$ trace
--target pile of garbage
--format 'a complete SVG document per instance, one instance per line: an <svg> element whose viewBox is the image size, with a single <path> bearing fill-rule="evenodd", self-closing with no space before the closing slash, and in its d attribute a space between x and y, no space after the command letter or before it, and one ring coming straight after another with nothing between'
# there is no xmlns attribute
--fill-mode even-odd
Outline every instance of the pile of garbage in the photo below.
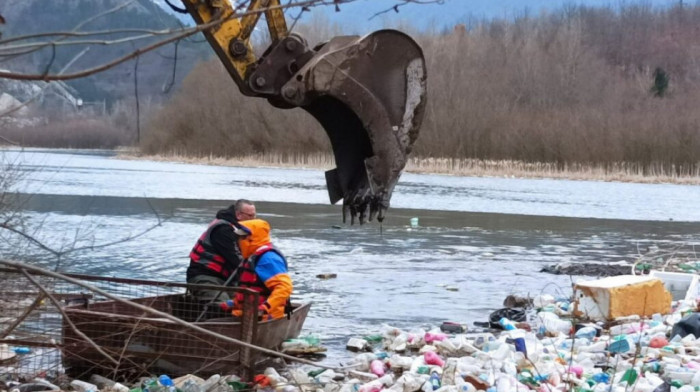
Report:
<svg viewBox="0 0 700 392"><path fill-rule="evenodd" d="M172 379L166 375L143 379L129 387L95 375L87 382L79 380L48 380L39 378L23 382L0 380L0 391L25 392L54 390L137 392L245 392L254 390L269 392L521 392L529 391L548 392L685 392L700 391L700 338L700 298L674 301L669 314L654 314L649 317L630 316L620 317L610 322L584 322L574 316L575 307L568 298L541 295L531 299L510 298L507 302L524 304L530 307L527 311L518 309L503 309L492 314L484 329L474 330L458 323L444 323L436 328L404 330L386 325L375 335L351 338L345 347L355 353L348 363L331 369L309 365L289 367L280 372L271 366L251 381L243 382L239 377L215 375L205 380L192 374ZM323 352L319 341L312 339L295 339L287 342L283 347L304 354Z"/></svg>
<svg viewBox="0 0 700 392"><path fill-rule="evenodd" d="M426 331L421 329L407 331L385 326L381 335L350 339L346 348L358 352L346 372L328 370L321 372L306 372L302 369L293 369L289 379L270 378L272 387L300 390L306 392L322 389L326 392L378 392L384 390L396 392L463 392L482 391L491 392L528 391L553 392L557 391L632 392L674 391L687 392L700 390L700 340L688 331L700 331L700 316L697 303L676 302L672 313L664 316L656 314L649 318L627 317L605 326L601 323L577 323L571 317L571 305L567 299L558 300L548 296L533 300L539 307L528 322L516 323L505 318L499 320L502 331L469 333L453 323Z"/></svg>
<svg viewBox="0 0 700 392"><path fill-rule="evenodd" d="M44 378L39 377L27 382L7 381L0 381L0 390L12 392L57 391L71 390L79 392L96 392L100 391L123 392L229 392L249 390L251 386L247 383L241 381L239 377L234 375L222 377L218 375L214 375L205 380L192 374L172 379L167 375L161 375L157 377L144 377L132 385L128 386L96 374L90 377L88 381L76 380L70 380L65 377L59 377L51 382Z"/></svg>

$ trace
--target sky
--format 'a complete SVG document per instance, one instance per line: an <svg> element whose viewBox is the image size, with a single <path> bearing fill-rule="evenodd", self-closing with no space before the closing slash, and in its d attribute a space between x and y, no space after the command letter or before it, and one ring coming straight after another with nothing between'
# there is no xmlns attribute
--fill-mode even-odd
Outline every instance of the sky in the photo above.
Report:
<svg viewBox="0 0 700 392"><path fill-rule="evenodd" d="M532 14L559 9L563 6L582 4L592 6L611 7L615 8L622 4L636 4L641 2L636 0L581 0L577 1L567 0L444 0L439 4L409 4L399 7L398 12L392 11L373 17L377 13L389 9L394 5L402 2L395 0L358 0L351 3L340 5L340 12L335 12L333 7L317 7L310 12L314 14L322 14L345 28L358 29L352 33L362 33L362 30L373 30L398 23L407 23L421 30L432 29L439 31L473 19L510 18L527 12ZM654 7L664 7L678 2L680 0L644 0L643 4L648 4ZM312 15L308 15L301 19L308 20Z"/></svg>
<svg viewBox="0 0 700 392"><path fill-rule="evenodd" d="M392 10L377 16L374 15L389 9L393 6L405 2L401 0L357 0L350 3L340 5L340 12L336 12L333 6L321 6L313 7L310 12L304 13L299 22L307 22L319 16L341 26L344 32L354 34L362 34L388 26L409 25L422 31L433 29L439 31L452 28L456 24L475 20L497 18L511 18L527 12L531 14L555 10L567 5L583 5L615 8L623 4L647 4L653 7L664 7L677 3L681 0L443 0L439 3L421 4L409 3L398 8L398 13ZM298 9L288 11L288 20L298 14ZM164 6L164 0L153 0ZM682 0L688 3L694 2L697 0ZM178 0L174 0L173 4L179 4Z"/></svg>

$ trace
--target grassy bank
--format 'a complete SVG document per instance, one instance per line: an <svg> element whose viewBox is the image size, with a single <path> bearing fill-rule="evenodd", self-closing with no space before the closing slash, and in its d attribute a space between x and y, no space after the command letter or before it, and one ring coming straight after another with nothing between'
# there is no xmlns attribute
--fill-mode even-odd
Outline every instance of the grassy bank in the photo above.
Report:
<svg viewBox="0 0 700 392"><path fill-rule="evenodd" d="M628 163L610 164L606 166L598 165L559 165L552 163L530 163L507 160L494 161L470 159L426 158L415 157L410 159L406 167L406 173L436 174L460 176L523 178L545 178L645 183L667 183L700 185L700 171L691 176L678 176L666 175L662 169L655 170ZM223 166L254 167L266 166L271 167L329 169L335 167L333 156L329 154L255 154L234 158L225 158L213 156L205 156L195 157L177 153L152 155L142 154L132 149L122 149L117 156L121 159L137 159Z"/></svg>

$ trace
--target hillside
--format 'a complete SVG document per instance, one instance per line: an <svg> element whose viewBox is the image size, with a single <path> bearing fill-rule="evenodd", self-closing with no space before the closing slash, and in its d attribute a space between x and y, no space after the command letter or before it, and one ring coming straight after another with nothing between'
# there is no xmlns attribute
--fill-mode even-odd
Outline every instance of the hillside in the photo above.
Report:
<svg viewBox="0 0 700 392"><path fill-rule="evenodd" d="M176 28L180 25L177 19L150 0L136 0L115 12L106 12L126 2L119 0L103 0L99 1L81 0L7 0L0 3L0 12L7 21L3 38L48 32L71 31L81 24L80 31L100 31L131 28L154 29ZM200 36L179 43L175 78L172 77L175 45L171 44L153 52L142 55L139 60L138 71L139 96L160 100L167 94L163 91L172 80L177 84L192 68L194 64L209 57L212 51ZM135 47L154 42L158 38L148 38L132 43L128 42L111 45L64 45L56 47L55 59L52 63L53 49L49 46L39 51L18 56L3 62L2 67L16 71L36 73L44 72L49 63L51 72L58 72L79 53L89 46L89 50L76 61L67 71L73 72L108 62L133 51ZM75 89L84 101L97 101L106 100L108 104L120 99L134 97L134 61L129 61L108 71L79 80L69 81L68 85ZM125 37L126 33L112 33L90 37L72 38L76 40L94 40L107 41Z"/></svg>

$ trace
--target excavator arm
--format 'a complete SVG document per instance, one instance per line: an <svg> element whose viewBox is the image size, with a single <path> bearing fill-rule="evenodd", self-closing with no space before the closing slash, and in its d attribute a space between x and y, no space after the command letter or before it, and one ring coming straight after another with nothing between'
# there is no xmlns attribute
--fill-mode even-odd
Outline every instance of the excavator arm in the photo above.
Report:
<svg viewBox="0 0 700 392"><path fill-rule="evenodd" d="M311 48L301 36L289 33L279 0L249 0L246 9L235 9L228 0L182 0L187 10L199 25L221 20L215 27L204 31L204 35L244 95L266 98L274 107L283 108L301 107L320 122L330 139L337 168L326 172L326 180L331 204L343 200L343 221L349 213L352 223L357 217L362 224L367 218L382 221L389 206L392 193L418 135L426 101L426 69L422 50L415 41L405 34L394 30L380 30L364 36L340 36ZM249 39L263 12L273 42L258 59L255 55Z"/></svg>

